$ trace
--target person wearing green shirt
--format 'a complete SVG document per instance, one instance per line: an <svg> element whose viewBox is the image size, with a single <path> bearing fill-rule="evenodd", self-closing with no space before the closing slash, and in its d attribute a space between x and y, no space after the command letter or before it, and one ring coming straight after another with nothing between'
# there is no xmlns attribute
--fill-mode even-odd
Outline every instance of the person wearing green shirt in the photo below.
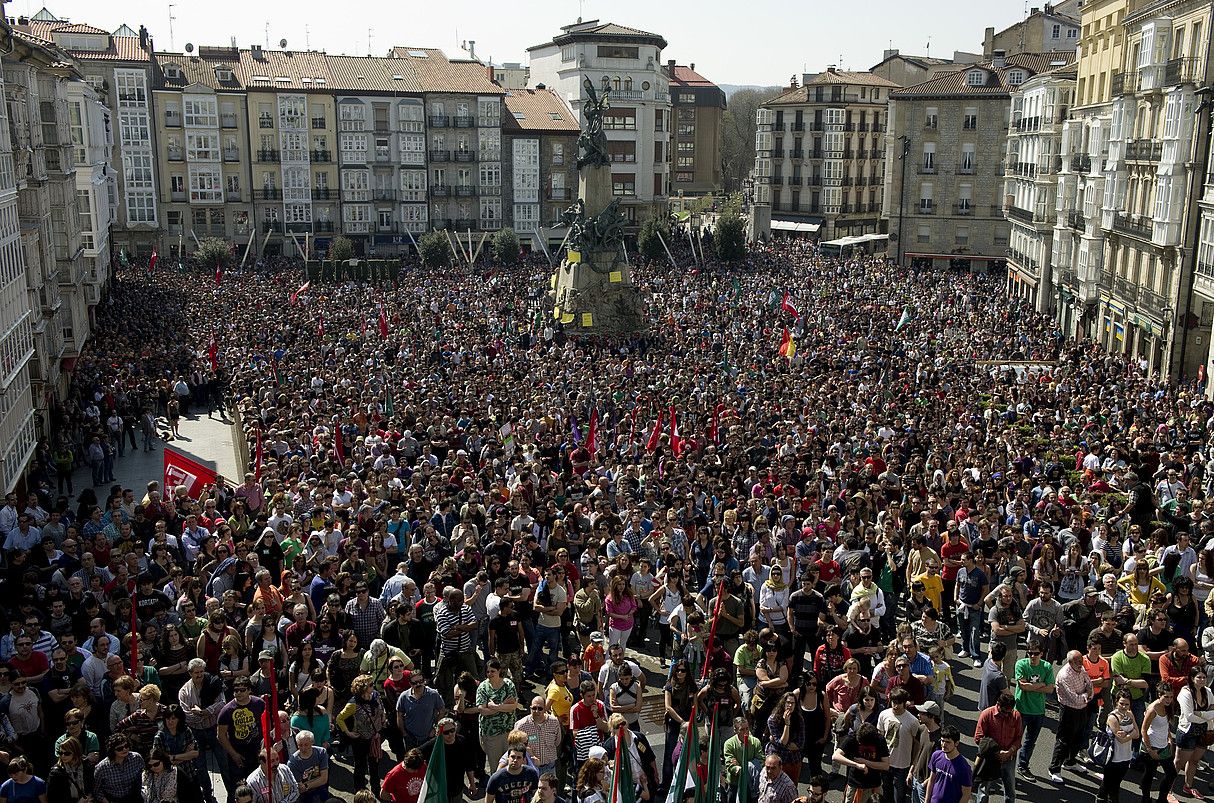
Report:
<svg viewBox="0 0 1214 803"><path fill-rule="evenodd" d="M749 772L750 761L762 758L764 751L760 740L751 735L747 718L741 716L734 719L734 733L723 745L724 766L729 793L728 800L733 801L738 797L739 780L742 773ZM738 800L737 803L747 803L747 800Z"/></svg>
<svg viewBox="0 0 1214 803"><path fill-rule="evenodd" d="M737 683L743 710L748 710L750 705L750 699L757 681L755 670L761 657L761 652L758 646L758 635L753 629L743 635L744 642L736 649L734 656L734 664L737 671Z"/></svg>
<svg viewBox="0 0 1214 803"><path fill-rule="evenodd" d="M1046 706L1045 695L1054 693L1054 670L1051 664L1042 660L1042 645L1037 642L1029 642L1028 657L1020 659L1016 662L1014 674L1015 686L1015 709L1020 714L1024 728L1024 738L1018 759L1019 773L1030 778L1029 765L1034 747L1045 720Z"/></svg>
<svg viewBox="0 0 1214 803"><path fill-rule="evenodd" d="M1109 661L1113 680L1112 699L1116 698L1117 693L1122 689L1127 689L1131 696L1131 706L1137 722L1141 722L1145 711L1145 704L1152 664L1149 656L1140 650L1137 635L1133 633L1127 633L1123 640L1123 649L1115 653Z"/></svg>

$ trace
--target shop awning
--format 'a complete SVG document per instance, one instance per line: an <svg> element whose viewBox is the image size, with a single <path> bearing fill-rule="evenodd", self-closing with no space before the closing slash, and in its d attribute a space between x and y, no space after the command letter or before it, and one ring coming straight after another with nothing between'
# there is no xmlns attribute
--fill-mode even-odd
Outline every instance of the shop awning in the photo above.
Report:
<svg viewBox="0 0 1214 803"><path fill-rule="evenodd" d="M802 233L814 233L818 232L820 228L820 224L791 221L774 220L770 222L772 230Z"/></svg>

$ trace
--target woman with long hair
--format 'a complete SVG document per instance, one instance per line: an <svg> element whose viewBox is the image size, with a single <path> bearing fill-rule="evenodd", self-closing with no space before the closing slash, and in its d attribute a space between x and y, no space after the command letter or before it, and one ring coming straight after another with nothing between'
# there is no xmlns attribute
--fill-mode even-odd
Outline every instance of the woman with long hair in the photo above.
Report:
<svg viewBox="0 0 1214 803"><path fill-rule="evenodd" d="M1056 596L1061 604L1083 598L1083 590L1087 584L1086 579L1088 568L1088 560L1084 557L1081 545L1076 539L1067 546L1065 555L1059 567L1059 580Z"/></svg>
<svg viewBox="0 0 1214 803"><path fill-rule="evenodd" d="M186 642L176 624L167 623L162 633L157 669L166 697L175 700L180 689L188 678L188 662L196 656L196 648Z"/></svg>
<svg viewBox="0 0 1214 803"><path fill-rule="evenodd" d="M1177 774L1174 755L1175 741L1171 723L1176 696L1172 685L1165 681L1157 685L1157 697L1146 709L1141 727L1142 737L1142 748L1139 756L1143 769L1141 783L1141 803L1151 803L1153 782L1157 767L1164 771L1156 798L1156 803L1167 803Z"/></svg>
<svg viewBox="0 0 1214 803"><path fill-rule="evenodd" d="M1120 789L1130 765L1133 750L1132 743L1139 738L1140 731L1132 710L1132 698L1128 691L1124 690L1118 693L1113 709L1106 714L1103 724L1112 740L1113 747L1111 760L1104 768L1104 776L1096 796L1097 803L1119 803Z"/></svg>
<svg viewBox="0 0 1214 803"><path fill-rule="evenodd" d="M658 573L659 586L650 596L650 604L657 613L659 637L658 654L662 667L671 656L674 634L670 625L672 612L682 603L685 590L682 578L682 561L676 561L677 565L661 568Z"/></svg>
<svg viewBox="0 0 1214 803"><path fill-rule="evenodd" d="M310 637L305 637L301 643L295 658L288 667L287 676L288 693L292 700L297 700L299 695L310 682L312 672L323 666L315 654L314 646Z"/></svg>
<svg viewBox="0 0 1214 803"><path fill-rule="evenodd" d="M463 671L457 679L453 693L454 701L453 713L459 725L460 732L474 734L479 733L479 708L476 704L476 698L479 682L470 672ZM472 752L471 764L478 783L483 783L488 777L485 769L486 757L478 738L469 738L461 748Z"/></svg>
<svg viewBox="0 0 1214 803"><path fill-rule="evenodd" d="M665 714L664 720L665 730L665 745L661 778L669 779L673 770L672 756L680 734L686 727L687 723L695 712L696 690L689 665L685 659L679 658L672 663L668 681L663 690Z"/></svg>
<svg viewBox="0 0 1214 803"><path fill-rule="evenodd" d="M331 718L329 713L320 701L320 692L315 688L305 688L299 694L289 723L293 732L304 730L311 731L314 735L314 744L327 750L331 741Z"/></svg>
<svg viewBox="0 0 1214 803"><path fill-rule="evenodd" d="M798 691L799 710L804 726L805 735L802 750L808 772L808 778L812 778L821 772L822 758L830 742L831 726L831 718L824 701L824 692L818 679L811 671L803 675Z"/></svg>
<svg viewBox="0 0 1214 803"><path fill-rule="evenodd" d="M1193 592L1194 584L1191 578L1182 576L1173 582L1165 610L1168 620L1168 626L1177 637L1185 639L1190 645L1195 645L1195 636L1200 618L1200 610Z"/></svg>
<svg viewBox="0 0 1214 803"><path fill-rule="evenodd" d="M1188 795L1200 798L1193 788L1195 773L1206 748L1203 737L1211 731L1211 726L1214 722L1214 698L1207 684L1207 669L1200 665L1193 672L1188 683L1176 694L1180 713L1175 740L1176 748L1175 768L1178 774L1183 774L1183 791Z"/></svg>
<svg viewBox="0 0 1214 803"><path fill-rule="evenodd" d="M762 655L755 669L757 681L751 700L750 712L757 729L761 727L765 729L772 710L789 685L789 670L786 662L779 660L779 647L778 640L772 639L762 644ZM762 732L755 735L761 737Z"/></svg>
<svg viewBox="0 0 1214 803"><path fill-rule="evenodd" d="M330 683L334 692L340 700L346 698L352 694L352 684L360 671L363 653L358 644L358 638L355 632L348 629L341 634L341 649L334 653L329 660L327 668Z"/></svg>
<svg viewBox="0 0 1214 803"><path fill-rule="evenodd" d="M609 630L609 646L625 646L634 626L635 617L639 605L627 578L622 575L617 575L611 578L604 606L608 618Z"/></svg>
<svg viewBox="0 0 1214 803"><path fill-rule="evenodd" d="M805 723L800 711L799 696L796 691L788 691L782 695L772 711L767 722L767 731L770 737L766 747L766 754L778 756L784 771L794 783L798 783L802 765L802 745L806 739Z"/></svg>
<svg viewBox="0 0 1214 803"><path fill-rule="evenodd" d="M224 682L230 696L233 681L238 677L246 677L250 675L248 657L243 651L239 639L236 635L226 635L222 641L222 655L219 660L219 675Z"/></svg>
<svg viewBox="0 0 1214 803"><path fill-rule="evenodd" d="M91 796L93 792L93 765L83 759L83 749L79 740L74 737L69 737L59 744L58 756L48 775L46 788L47 798L66 803L77 803L83 799Z"/></svg>
<svg viewBox="0 0 1214 803"><path fill-rule="evenodd" d="M575 803L607 803L610 796L610 791L607 785L607 763L603 759L589 758L581 764L577 777L577 782L575 791L576 799Z"/></svg>
<svg viewBox="0 0 1214 803"><path fill-rule="evenodd" d="M1061 578L1061 565L1057 559L1054 544L1046 543L1041 546L1040 554L1033 564L1033 576L1035 585L1045 582L1049 582L1056 588Z"/></svg>
<svg viewBox="0 0 1214 803"><path fill-rule="evenodd" d="M375 688L370 675L358 675L350 684L351 697L335 720L342 732L344 741L351 745L354 757L353 774L356 789L367 785L368 773L370 776L370 786L375 795L379 794L379 766L382 755L381 741L385 718L385 714L379 692Z"/></svg>
<svg viewBox="0 0 1214 803"><path fill-rule="evenodd" d="M785 571L780 562L777 560L772 562L769 575L760 588L758 604L760 620L768 627L782 635L788 634L788 607L790 592Z"/></svg>

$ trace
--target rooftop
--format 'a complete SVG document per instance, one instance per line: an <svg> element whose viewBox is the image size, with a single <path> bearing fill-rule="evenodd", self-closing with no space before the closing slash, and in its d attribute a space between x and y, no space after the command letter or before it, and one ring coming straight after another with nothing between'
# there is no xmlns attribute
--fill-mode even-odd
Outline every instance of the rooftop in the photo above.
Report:
<svg viewBox="0 0 1214 803"><path fill-rule="evenodd" d="M591 20L561 27L561 32L550 41L528 48L529 51L547 47L554 44L558 46L579 41L602 41L647 43L656 45L660 49L666 48L667 42L663 37L657 34L614 23L602 23L598 20Z"/></svg>
<svg viewBox="0 0 1214 803"><path fill-rule="evenodd" d="M1019 85L1009 82L1010 73L1018 68L1032 76L1071 64L1074 59L1074 52L1065 51L1049 53L1025 53L1008 56L1002 69L995 69L991 60L949 72L915 85L893 91L890 96L894 99L925 97L984 96L1007 96ZM975 68L985 73L985 81L979 85L971 85L967 77Z"/></svg>
<svg viewBox="0 0 1214 803"><path fill-rule="evenodd" d="M712 88L717 87L714 83L695 71L694 65L690 66L674 65L673 71L667 71L672 87L678 86L695 88L696 87Z"/></svg>
<svg viewBox="0 0 1214 803"><path fill-rule="evenodd" d="M502 117L504 131L531 132L529 131L575 134L581 130L576 117L553 91L548 89L507 90L504 99L506 113Z"/></svg>

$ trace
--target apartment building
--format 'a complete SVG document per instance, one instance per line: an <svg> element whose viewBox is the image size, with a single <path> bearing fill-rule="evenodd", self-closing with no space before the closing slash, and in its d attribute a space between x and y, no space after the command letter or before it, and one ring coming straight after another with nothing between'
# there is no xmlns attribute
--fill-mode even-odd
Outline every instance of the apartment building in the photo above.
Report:
<svg viewBox="0 0 1214 803"><path fill-rule="evenodd" d="M687 197L720 193L723 187L721 141L725 110L727 105L724 91L696 71L694 63L684 66L676 64L674 60L668 60L664 70L669 82L673 121L670 133L670 158L674 161L670 184L670 195Z"/></svg>
<svg viewBox="0 0 1214 803"><path fill-rule="evenodd" d="M621 25L593 20L566 26L550 41L530 48L530 86L543 85L553 90L580 118L581 107L588 97L582 81L588 78L599 92L610 90L610 106L604 121L611 159L612 191L621 201L622 211L635 226L654 214L663 218L668 212L671 114L670 82L662 66L662 51L668 43L659 35ZM530 220L520 223L520 228L529 228Z"/></svg>
<svg viewBox="0 0 1214 803"><path fill-rule="evenodd" d="M46 284L40 272L54 263L50 259L45 267L36 251L33 267L25 264L26 244L22 236L21 203L17 193L33 181L46 181L45 166L34 166L31 150L34 135L41 137L41 131L30 131L28 98L23 98L24 90L8 90L8 64L22 53L42 50L26 38L15 33L7 23L0 21L0 44L8 54L3 69L5 105L0 112L5 118L0 126L0 440L0 485L6 493L15 487L34 452L38 433L35 401L30 383L30 364L34 357L34 326L42 326L41 304L31 306L26 274L31 270L39 273L38 284Z"/></svg>
<svg viewBox="0 0 1214 803"><path fill-rule="evenodd" d="M111 160L115 144L112 112L90 85L80 80L72 80L65 83L71 142L74 150L75 180L79 233L83 249L84 281L72 283L60 280L60 288L64 306L63 329L67 354L74 357L91 332L92 310L101 300L103 286L108 282L112 269L111 229L115 223L118 206L117 175Z"/></svg>
<svg viewBox="0 0 1214 803"><path fill-rule="evenodd" d="M328 58L317 52L271 51L255 46L238 50L240 80L245 90L244 101L252 175L253 225L258 239L251 249L252 255L299 254L324 248L335 232L341 232L338 198L337 123L335 98ZM360 245L369 232L369 225L360 227ZM366 149L366 134L360 127L364 154Z"/></svg>
<svg viewBox="0 0 1214 803"><path fill-rule="evenodd" d="M136 35L126 25L111 33L93 26L62 20L44 9L32 18L19 17L12 21L14 29L52 43L71 56L84 80L104 101L118 127L110 163L116 173L119 205L111 235L114 247L122 258L134 257L147 258L160 241L161 221L157 196L155 131L151 111L151 90L153 82L153 41L147 30L141 26ZM89 275L98 277L97 287L108 278L86 257Z"/></svg>
<svg viewBox="0 0 1214 803"><path fill-rule="evenodd" d="M153 88L154 114L158 152L158 199L164 221L164 239L160 253L175 261L194 249L204 237L216 237L246 245L253 235L248 114L237 49L201 47L197 53L156 53Z"/></svg>
<svg viewBox="0 0 1214 803"><path fill-rule="evenodd" d="M871 73L842 71L832 67L821 73L804 75L804 85L795 85L761 106L756 113L757 127L755 176L757 205L770 205L772 232L805 233L825 241L847 236L878 232L881 226L881 200L885 169L886 104L896 85Z"/></svg>
<svg viewBox="0 0 1214 803"><path fill-rule="evenodd" d="M503 179L513 201L508 210L508 224L514 228L522 243L532 248L540 248L537 238L555 239L558 244L565 234L565 229L558 229L550 236L548 231L568 206L579 197L578 172L576 166L580 128L572 113L555 93L546 88L507 90L503 100L505 106L502 124L504 154Z"/></svg>
<svg viewBox="0 0 1214 803"><path fill-rule="evenodd" d="M1076 73L1074 65L1067 65L1030 78L1011 91L1011 117L1007 135L1005 179L1005 213L1010 224L1007 291L1009 295L1026 299L1040 312L1050 312L1061 302L1052 271L1053 241L1055 225L1071 225L1072 219L1061 220L1056 212L1057 176L1062 167L1062 138L1063 122L1073 101Z"/></svg>
<svg viewBox="0 0 1214 803"><path fill-rule="evenodd" d="M1057 179L1056 219L1051 252L1051 270L1058 301L1056 315L1060 328L1069 335L1094 336L1095 306L1099 296L1104 260L1105 230L1101 227L1108 145L1112 119L1111 84L1113 75L1121 72L1124 42L1122 24L1128 0L1089 0L1081 10L1081 34L1077 50L1075 97L1067 119L1062 123L1061 166Z"/></svg>
<svg viewBox="0 0 1214 803"><path fill-rule="evenodd" d="M1003 180L1012 90L1036 75L1071 63L1074 53L1065 53L997 55L989 61L972 65L890 93L883 213L889 224L890 255L913 266L984 270L1003 266L1010 243L1010 227L1004 216ZM1011 171L1036 172L1036 163L1015 164Z"/></svg>
<svg viewBox="0 0 1214 803"><path fill-rule="evenodd" d="M502 100L506 90L491 80L492 68L473 60L448 59L440 49L395 47L388 62L400 69L412 71L425 98L427 164L430 189L430 228L445 228L473 240L472 231L496 231L503 226L505 204L510 200L503 197Z"/></svg>
<svg viewBox="0 0 1214 803"><path fill-rule="evenodd" d="M882 60L870 68L869 72L901 86L908 86L926 81L940 74L954 71L961 65L983 61L982 55L955 51L952 58L944 58L902 54L898 48L891 48L884 51Z"/></svg>
<svg viewBox="0 0 1214 803"><path fill-rule="evenodd" d="M992 27L985 28L983 45L983 59L991 59L999 50L1008 55L1028 53L1075 52L1080 36L1080 10L1084 3L1079 0L1063 0L1057 3L1031 8L1024 19L998 32Z"/></svg>

